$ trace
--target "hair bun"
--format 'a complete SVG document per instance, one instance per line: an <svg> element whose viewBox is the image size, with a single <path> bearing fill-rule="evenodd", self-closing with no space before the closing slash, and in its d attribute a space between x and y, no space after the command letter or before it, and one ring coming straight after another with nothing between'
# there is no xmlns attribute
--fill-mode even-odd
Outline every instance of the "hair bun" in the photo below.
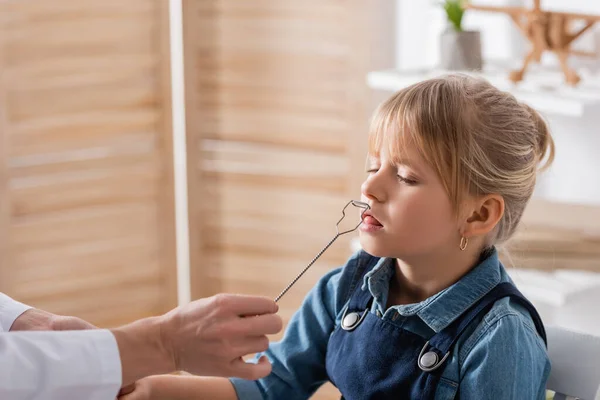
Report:
<svg viewBox="0 0 600 400"><path fill-rule="evenodd" d="M555 145L547 123L538 111L526 104L522 103L523 106L531 116L536 128L536 135L535 150L541 170L544 170L550 167L554 159L555 153Z"/></svg>

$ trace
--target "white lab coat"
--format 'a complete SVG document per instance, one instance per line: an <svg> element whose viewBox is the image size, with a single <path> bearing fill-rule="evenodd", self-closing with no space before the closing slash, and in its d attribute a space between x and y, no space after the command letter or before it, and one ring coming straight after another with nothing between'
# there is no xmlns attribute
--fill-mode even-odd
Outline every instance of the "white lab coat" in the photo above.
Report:
<svg viewBox="0 0 600 400"><path fill-rule="evenodd" d="M0 293L0 399L19 400L23 399L34 400L114 400L121 386L121 368L119 352L115 338L109 330L100 330L49 332L34 331L30 332L7 332L14 321L28 307Z"/></svg>

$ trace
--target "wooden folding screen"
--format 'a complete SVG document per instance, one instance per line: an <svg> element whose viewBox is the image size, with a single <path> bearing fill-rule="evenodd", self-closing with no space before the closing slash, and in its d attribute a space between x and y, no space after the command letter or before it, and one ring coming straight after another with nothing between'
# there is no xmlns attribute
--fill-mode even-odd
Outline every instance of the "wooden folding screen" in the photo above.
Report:
<svg viewBox="0 0 600 400"><path fill-rule="evenodd" d="M20 0L0 2L0 134L1 140L0 181L0 290L28 303L54 312L80 316L102 326L114 325L167 310L176 305L176 281L172 163L169 33L167 0Z"/></svg>

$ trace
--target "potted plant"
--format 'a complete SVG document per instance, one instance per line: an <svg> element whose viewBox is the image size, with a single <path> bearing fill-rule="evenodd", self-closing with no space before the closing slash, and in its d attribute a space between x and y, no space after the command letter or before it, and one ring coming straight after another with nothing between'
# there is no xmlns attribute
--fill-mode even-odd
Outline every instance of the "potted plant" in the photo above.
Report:
<svg viewBox="0 0 600 400"><path fill-rule="evenodd" d="M441 68L448 70L479 71L482 69L482 60L481 39L479 31L469 31L463 29L463 18L465 11L465 0L445 0L442 3L447 19L447 27L441 35L440 42L440 58Z"/></svg>

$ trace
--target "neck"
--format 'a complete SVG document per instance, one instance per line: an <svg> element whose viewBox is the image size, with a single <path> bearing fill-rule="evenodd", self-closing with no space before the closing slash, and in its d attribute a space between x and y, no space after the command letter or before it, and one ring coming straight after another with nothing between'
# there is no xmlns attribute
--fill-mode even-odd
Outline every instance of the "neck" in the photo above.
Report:
<svg viewBox="0 0 600 400"><path fill-rule="evenodd" d="M480 254L475 252L465 252L455 249L434 254L415 257L409 260L403 259L397 259L395 276L390 285L390 294L388 303L399 304L408 304L421 302L455 283L478 263Z"/></svg>

